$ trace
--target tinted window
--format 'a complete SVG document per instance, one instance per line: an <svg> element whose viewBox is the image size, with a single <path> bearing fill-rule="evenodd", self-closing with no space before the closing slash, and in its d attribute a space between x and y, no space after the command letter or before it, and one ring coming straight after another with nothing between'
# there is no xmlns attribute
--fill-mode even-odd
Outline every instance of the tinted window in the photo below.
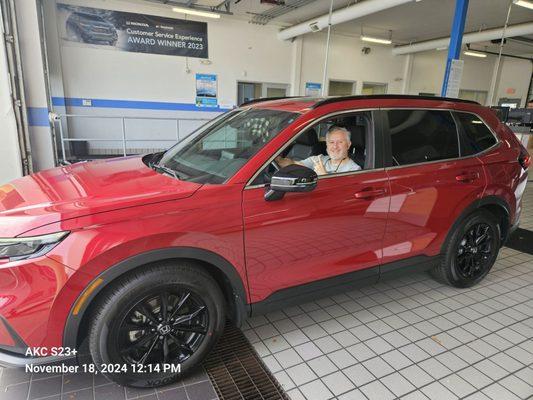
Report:
<svg viewBox="0 0 533 400"><path fill-rule="evenodd" d="M429 110L387 110L389 123L393 161L393 165L404 165L459 157L457 132L455 123L450 112Z"/></svg>
<svg viewBox="0 0 533 400"><path fill-rule="evenodd" d="M462 156L476 154L481 152L492 146L497 142L495 137L481 119L476 116L477 115L466 113L456 113L461 126L462 126L461 149Z"/></svg>

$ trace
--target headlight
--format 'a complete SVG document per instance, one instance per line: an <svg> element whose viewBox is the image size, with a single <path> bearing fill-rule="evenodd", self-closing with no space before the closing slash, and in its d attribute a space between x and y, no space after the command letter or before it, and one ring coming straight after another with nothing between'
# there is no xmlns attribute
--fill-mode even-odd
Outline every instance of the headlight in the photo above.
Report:
<svg viewBox="0 0 533 400"><path fill-rule="evenodd" d="M46 235L30 237L12 238L0 238L0 259L4 258L8 258L12 261L33 258L44 255L48 252L67 236L69 232L60 232Z"/></svg>

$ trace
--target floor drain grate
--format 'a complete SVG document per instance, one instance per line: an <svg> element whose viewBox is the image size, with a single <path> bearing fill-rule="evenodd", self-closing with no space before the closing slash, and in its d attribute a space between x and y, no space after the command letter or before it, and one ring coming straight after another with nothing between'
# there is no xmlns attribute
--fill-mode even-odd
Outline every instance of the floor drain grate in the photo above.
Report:
<svg viewBox="0 0 533 400"><path fill-rule="evenodd" d="M288 397L277 381L260 359L249 342L240 330L228 324L223 335L204 363L208 375L218 395L221 400L256 400L279 399L288 400Z"/></svg>

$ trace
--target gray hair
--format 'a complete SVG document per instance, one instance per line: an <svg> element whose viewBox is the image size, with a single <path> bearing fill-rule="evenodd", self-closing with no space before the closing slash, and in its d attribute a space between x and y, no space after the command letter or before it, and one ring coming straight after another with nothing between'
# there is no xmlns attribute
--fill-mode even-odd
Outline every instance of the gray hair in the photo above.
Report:
<svg viewBox="0 0 533 400"><path fill-rule="evenodd" d="M343 127L337 126L333 126L329 128L326 134L326 140L328 140L331 133L336 132L334 131L339 131L344 133L348 142L351 142L351 134L349 130Z"/></svg>

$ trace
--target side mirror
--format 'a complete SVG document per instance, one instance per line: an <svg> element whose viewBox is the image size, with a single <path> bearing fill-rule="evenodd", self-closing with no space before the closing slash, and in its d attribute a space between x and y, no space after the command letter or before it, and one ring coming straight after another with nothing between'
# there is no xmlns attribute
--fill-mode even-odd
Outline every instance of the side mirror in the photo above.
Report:
<svg viewBox="0 0 533 400"><path fill-rule="evenodd" d="M317 184L318 177L315 171L309 168L295 164L281 168L272 176L270 185L266 187L266 191L264 197L266 201L280 200L286 192L308 192L314 190Z"/></svg>

